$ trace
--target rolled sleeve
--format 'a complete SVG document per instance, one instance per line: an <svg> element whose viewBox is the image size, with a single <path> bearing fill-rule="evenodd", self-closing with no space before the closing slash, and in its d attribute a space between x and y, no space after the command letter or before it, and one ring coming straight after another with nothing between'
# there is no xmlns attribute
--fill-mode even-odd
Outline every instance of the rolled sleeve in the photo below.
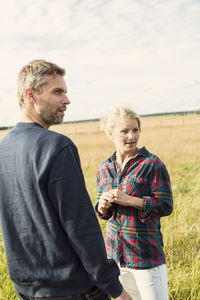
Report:
<svg viewBox="0 0 200 300"><path fill-rule="evenodd" d="M147 217L159 217L166 216L170 215L173 209L173 204L172 193L169 175L167 170L164 164L162 163L158 163L160 164L155 165L152 178L150 182L150 194L149 196L145 196L143 197L144 201L144 210L140 211L139 213L139 217L143 223L144 222L146 221L144 220L149 218Z"/></svg>
<svg viewBox="0 0 200 300"><path fill-rule="evenodd" d="M113 213L110 209L107 214L101 214L98 210L98 203L99 205L98 201L95 206L95 211L97 216L103 220L106 220L110 219Z"/></svg>
<svg viewBox="0 0 200 300"><path fill-rule="evenodd" d="M103 191L102 189L102 185L100 185L100 173L98 168L97 173L97 201L95 207L95 211L97 216L103 220L107 220L110 219L113 213L114 212L110 209L109 209L107 214L101 214L98 210L99 200L101 195ZM108 191L108 189L107 185L103 185L103 187L107 189Z"/></svg>

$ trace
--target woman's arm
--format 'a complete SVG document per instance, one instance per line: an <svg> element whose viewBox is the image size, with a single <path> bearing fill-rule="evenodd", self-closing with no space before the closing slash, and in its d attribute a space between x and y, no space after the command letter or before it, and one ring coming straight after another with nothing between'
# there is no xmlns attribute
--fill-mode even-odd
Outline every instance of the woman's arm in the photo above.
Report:
<svg viewBox="0 0 200 300"><path fill-rule="evenodd" d="M110 197L108 200L108 202L112 204L112 203L116 203L123 206L130 206L135 208L139 210L143 210L144 208L144 199L137 197L131 196L125 193L119 189L111 189L113 190L109 191ZM112 198L111 196L112 194Z"/></svg>
<svg viewBox="0 0 200 300"><path fill-rule="evenodd" d="M123 206L128 206L136 208L140 211L139 215L142 221L143 221L150 216L157 217L167 216L167 215L171 214L173 208L173 204L171 187L169 175L166 168L164 164L159 161L152 169L151 180L149 180L149 193L141 197L131 196L125 193L119 189L114 189L109 191L114 196L107 201L112 203L116 203Z"/></svg>

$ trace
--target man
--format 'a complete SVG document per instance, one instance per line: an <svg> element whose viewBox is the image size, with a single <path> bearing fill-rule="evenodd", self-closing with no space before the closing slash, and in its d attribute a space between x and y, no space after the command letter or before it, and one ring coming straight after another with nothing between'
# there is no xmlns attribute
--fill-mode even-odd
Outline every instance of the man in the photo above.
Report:
<svg viewBox="0 0 200 300"><path fill-rule="evenodd" d="M76 147L70 139L58 133L48 130L50 125L61 123L67 106L70 102L66 94L67 88L64 80L65 70L52 63L41 60L36 60L21 68L18 79L18 94L19 102L22 112L22 119L7 135L0 143L0 221L5 247L9 273L15 289L20 299L47 299L51 300L84 299L94 299L99 300L110 299L110 295L119 300L130 300L131 298L122 287L118 279L119 270L114 261L107 258L102 234L89 197L85 185L78 154Z"/></svg>

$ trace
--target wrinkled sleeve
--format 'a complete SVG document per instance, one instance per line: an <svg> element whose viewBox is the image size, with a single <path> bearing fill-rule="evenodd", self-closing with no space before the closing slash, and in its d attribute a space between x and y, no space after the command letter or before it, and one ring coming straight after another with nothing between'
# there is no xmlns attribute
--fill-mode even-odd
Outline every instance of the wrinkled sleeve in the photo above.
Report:
<svg viewBox="0 0 200 300"><path fill-rule="evenodd" d="M98 221L92 204L86 188L80 164L79 156L76 147L69 145L55 157L51 166L49 188L49 192L54 206L59 216L63 229L66 233L71 244L87 272L90 279L93 284L105 290L113 297L118 297L122 291L122 287L118 279L119 274L119 270L114 260L108 259L107 258L104 241Z"/></svg>
<svg viewBox="0 0 200 300"><path fill-rule="evenodd" d="M171 185L169 175L167 170L165 166L162 162L156 162L152 171L152 175L150 180L149 189L149 195L147 195L143 197L144 201L144 210L140 211L139 213L139 217L142 222L143 222L147 221L149 217L158 217L166 216L170 215L173 209L173 203Z"/></svg>
<svg viewBox="0 0 200 300"><path fill-rule="evenodd" d="M102 185L101 180L102 182L101 178L101 174L100 169L99 167L97 170L97 200L95 206L95 211L98 217L104 220L108 220L112 215L112 213L113 213L111 209L109 210L107 214L101 214L98 210L98 206L100 197L103 192L103 187L105 190L106 186L107 185Z"/></svg>

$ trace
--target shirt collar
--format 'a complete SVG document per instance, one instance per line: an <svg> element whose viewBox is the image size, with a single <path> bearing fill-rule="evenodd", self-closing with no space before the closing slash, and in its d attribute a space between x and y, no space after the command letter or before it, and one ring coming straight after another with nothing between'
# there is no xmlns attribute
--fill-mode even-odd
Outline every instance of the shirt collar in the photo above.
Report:
<svg viewBox="0 0 200 300"><path fill-rule="evenodd" d="M137 154L134 158L138 156L142 156L147 157L149 155L149 151L147 150L145 146L144 146L140 148ZM108 159L112 161L115 161L116 159L116 151L113 153L112 153Z"/></svg>

